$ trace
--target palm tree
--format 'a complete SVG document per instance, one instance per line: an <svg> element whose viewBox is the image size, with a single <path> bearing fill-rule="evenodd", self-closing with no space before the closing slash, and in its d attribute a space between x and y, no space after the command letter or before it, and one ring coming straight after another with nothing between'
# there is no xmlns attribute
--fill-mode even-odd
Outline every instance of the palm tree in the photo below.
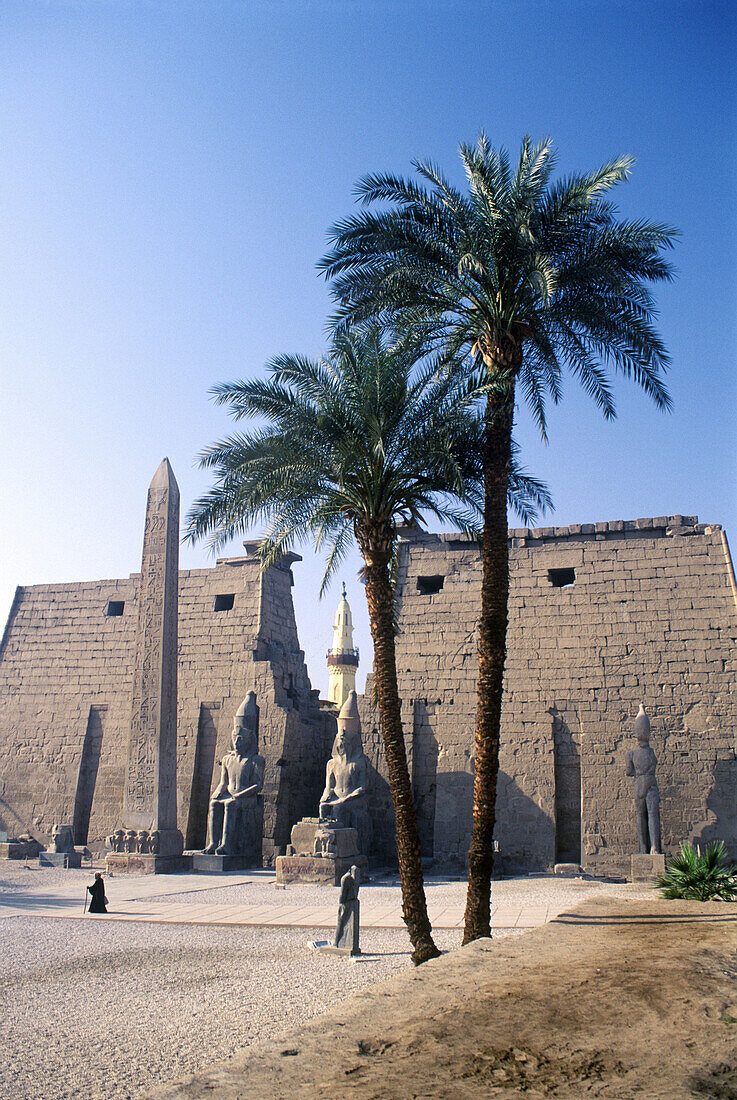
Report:
<svg viewBox="0 0 737 1100"><path fill-rule="evenodd" d="M338 325L361 323L369 318L401 327L421 323L430 328L429 344L466 363L469 371L483 371L487 384L484 450L484 513L473 817L464 942L490 934L490 898L508 597L507 491L515 401L519 388L545 437L545 399L560 400L563 367L573 373L607 418L616 415L607 367L635 379L661 409L671 405L662 378L669 357L653 325L654 303L647 283L673 277L661 251L672 246L675 231L664 225L622 220L604 195L627 177L633 158L621 157L590 173L551 182L554 155L549 138L534 147L526 136L514 170L506 150L494 150L482 133L475 147L461 145L460 154L468 180L467 192L453 187L431 163L414 162L421 183L388 175L368 175L356 188L363 205L381 204L338 223L331 231L331 250L319 265L334 282Z"/></svg>
<svg viewBox="0 0 737 1100"><path fill-rule="evenodd" d="M279 356L269 364L270 379L220 385L213 392L218 403L228 405L234 418L259 417L264 423L245 435L235 435L203 452L201 464L215 471L216 485L194 505L188 518L188 537L193 540L209 534L217 546L259 521L268 523L260 549L265 566L277 560L294 542L310 537L328 553L322 592L355 537L364 560L363 571L374 646L374 670L389 783L395 811L397 849L405 920L411 940L415 965L437 955L425 901L418 832L401 722L395 658L394 597L390 574L398 524L419 523L428 515L471 531L482 506L479 457L482 429L477 410L479 391L477 381L447 369L439 372L435 364L416 366L416 352L408 340L391 347L376 328L337 336L328 357L318 362L296 356ZM547 491L538 483L515 472L511 486L522 514L548 504Z"/></svg>

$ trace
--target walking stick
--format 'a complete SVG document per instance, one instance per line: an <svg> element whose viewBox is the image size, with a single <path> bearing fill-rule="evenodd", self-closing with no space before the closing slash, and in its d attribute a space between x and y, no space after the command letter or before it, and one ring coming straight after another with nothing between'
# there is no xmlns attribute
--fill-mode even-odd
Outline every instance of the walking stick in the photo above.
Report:
<svg viewBox="0 0 737 1100"><path fill-rule="evenodd" d="M86 908L88 899L87 894L87 889L85 886L85 891L84 906L83 913L86 913Z"/></svg>

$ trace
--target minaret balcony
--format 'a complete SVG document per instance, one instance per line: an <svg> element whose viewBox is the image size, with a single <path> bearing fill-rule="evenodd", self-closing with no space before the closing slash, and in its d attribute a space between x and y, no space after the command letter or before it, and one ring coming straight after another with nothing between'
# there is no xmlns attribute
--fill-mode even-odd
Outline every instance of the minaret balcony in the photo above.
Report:
<svg viewBox="0 0 737 1100"><path fill-rule="evenodd" d="M329 667L344 666L350 666L357 667L359 662L359 653L358 649L336 651L335 649L327 652L327 663Z"/></svg>

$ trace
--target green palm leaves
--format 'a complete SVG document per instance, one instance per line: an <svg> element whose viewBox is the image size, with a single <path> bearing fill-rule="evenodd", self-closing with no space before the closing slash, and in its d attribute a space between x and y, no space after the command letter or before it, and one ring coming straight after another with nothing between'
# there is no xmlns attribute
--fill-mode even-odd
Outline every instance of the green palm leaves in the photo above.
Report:
<svg viewBox="0 0 737 1100"><path fill-rule="evenodd" d="M416 347L409 341L390 343L375 326L363 332L338 334L327 358L316 362L299 356L281 356L270 361L268 380L218 385L213 392L217 402L228 405L234 419L258 418L263 426L246 434L237 434L213 446L201 456L202 464L215 472L215 484L208 494L195 503L189 515L189 538L208 536L218 546L256 522L266 525L262 553L268 565L299 540L311 539L328 554L323 589L352 543L357 523L419 524L430 516L466 531L474 531L483 512L481 454L481 422L476 409L485 389L479 377L434 362L416 367ZM519 470L513 460L510 490L513 504L526 519L551 503L546 488Z"/></svg>
<svg viewBox="0 0 737 1100"><path fill-rule="evenodd" d="M737 901L737 867L728 861L723 841L716 841L706 845L702 853L699 846L682 843L679 854L667 860L665 874L658 879L657 886L662 890L664 898L703 901L715 900Z"/></svg>
<svg viewBox="0 0 737 1100"><path fill-rule="evenodd" d="M673 272L660 253L672 246L675 231L665 225L620 219L604 195L627 177L633 159L622 157L588 174L550 182L555 159L549 138L535 145L526 137L514 170L506 151L493 149L483 134L475 146L461 145L460 154L469 184L467 192L458 191L431 163L414 162L422 183L385 175L366 175L357 188L359 202L371 208L337 223L331 232L332 247L320 265L332 279L340 323L380 316L401 326L422 319L431 338L449 351L486 364L497 385L504 381L495 348L506 340L524 345L525 353L516 370L521 388L544 433L546 399L560 400L562 370L571 370L607 417L615 412L606 366L636 378L658 405L668 408L669 399L661 378L669 358L652 322L655 307L647 283L670 279Z"/></svg>

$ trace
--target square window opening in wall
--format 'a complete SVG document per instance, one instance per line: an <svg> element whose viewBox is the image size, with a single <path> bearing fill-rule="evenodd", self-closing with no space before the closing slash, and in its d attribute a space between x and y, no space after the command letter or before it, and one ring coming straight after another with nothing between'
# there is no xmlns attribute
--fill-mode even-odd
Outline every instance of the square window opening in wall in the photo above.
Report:
<svg viewBox="0 0 737 1100"><path fill-rule="evenodd" d="M108 617L119 617L123 615L124 609L124 601L111 601L106 604L105 615Z"/></svg>
<svg viewBox="0 0 737 1100"><path fill-rule="evenodd" d="M552 587L559 588L569 587L575 584L575 568L548 569L548 577Z"/></svg>
<svg viewBox="0 0 737 1100"><path fill-rule="evenodd" d="M230 611L234 605L235 594L231 593L229 594L220 594L215 596L214 611L217 612Z"/></svg>
<svg viewBox="0 0 737 1100"><path fill-rule="evenodd" d="M444 583L444 575L434 575L432 576L418 576L417 581L417 590L422 595L432 595L442 590Z"/></svg>

